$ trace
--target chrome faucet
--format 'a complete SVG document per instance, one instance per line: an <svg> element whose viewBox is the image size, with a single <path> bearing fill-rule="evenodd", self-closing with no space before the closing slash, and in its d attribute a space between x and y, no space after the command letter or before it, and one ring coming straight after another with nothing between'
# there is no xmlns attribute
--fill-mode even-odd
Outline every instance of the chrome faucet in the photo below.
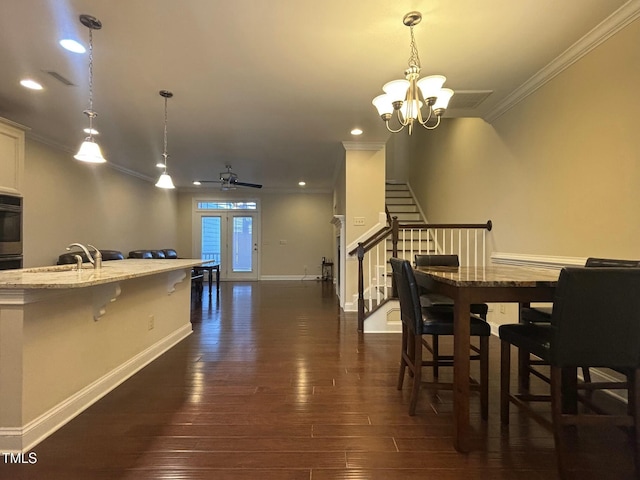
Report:
<svg viewBox="0 0 640 480"><path fill-rule="evenodd" d="M102 256L100 251L94 246L88 243L88 247L94 249L95 253L94 254L94 269L101 269L102 267Z"/></svg>
<svg viewBox="0 0 640 480"><path fill-rule="evenodd" d="M88 246L92 248L96 251L95 258L91 255L87 247L79 243L73 243L66 247L68 251L75 247L82 249L90 263L94 266L94 269L98 269L101 268L102 258L101 254L97 248L91 245Z"/></svg>

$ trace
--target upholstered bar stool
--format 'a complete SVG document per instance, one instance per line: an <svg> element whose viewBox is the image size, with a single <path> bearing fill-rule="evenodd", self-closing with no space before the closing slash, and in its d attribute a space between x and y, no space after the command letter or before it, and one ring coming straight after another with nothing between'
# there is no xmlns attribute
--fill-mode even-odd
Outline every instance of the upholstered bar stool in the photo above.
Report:
<svg viewBox="0 0 640 480"><path fill-rule="evenodd" d="M162 251L167 259L177 259L178 257L178 255L175 249L163 249L160 251Z"/></svg>
<svg viewBox="0 0 640 480"><path fill-rule="evenodd" d="M128 255L128 258L137 259L149 259L153 258L153 253L149 250L133 250L135 251L130 251Z"/></svg>
<svg viewBox="0 0 640 480"><path fill-rule="evenodd" d="M415 263L416 267L423 266L459 267L459 257L455 254L415 254ZM453 313L453 299L440 294L422 291L420 295L420 304L424 307L436 307L448 309ZM438 370L442 360L452 359L452 356L446 356L441 359L438 335L432 335L431 352L433 356L433 374L436 379L439 375ZM470 304L470 310L471 314L476 315L486 321L488 310L488 306L484 303L480 304Z"/></svg>
<svg viewBox="0 0 640 480"><path fill-rule="evenodd" d="M453 311L447 307L421 307L419 293L413 270L409 261L391 257L391 264L400 302L402 325L402 338L400 367L397 388L402 390L406 368L413 374L413 385L410 399L409 414L414 415L421 386L439 389L453 389L452 383L439 382L436 376L433 382L422 382L422 367L437 364L441 366L453 366L453 358L440 356L430 360L423 360L423 347L433 354L433 349L425 337L429 335L436 337L442 335L453 335ZM480 361L480 382L472 382L472 389L480 391L482 418L486 420L488 416L488 357L490 326L479 317L472 315L469 320L471 324L470 329L471 336L479 337L479 347L472 346L473 353L469 359Z"/></svg>
<svg viewBox="0 0 640 480"><path fill-rule="evenodd" d="M527 355L519 355L519 380L521 390L525 391L529 389L530 383L529 379L531 374L548 383L549 378L540 371L539 366L548 364L544 360L538 359L532 359ZM534 307L527 305L520 308L520 322L532 324L547 324L551 323L552 306L548 305L539 305ZM584 267L593 268L613 267L616 268L636 268L640 267L640 261L634 260L588 257ZM582 368L584 382L591 382L591 377L588 367Z"/></svg>
<svg viewBox="0 0 640 480"><path fill-rule="evenodd" d="M564 268L560 275L554 301L551 322L547 324L525 324L503 325L498 329L501 340L501 422L509 422L509 404L513 403L540 421L541 416L532 411L525 402L530 399L510 392L510 346L514 345L521 350L532 353L549 363L550 371L552 424L558 457L558 464L561 475L567 470L564 435L565 425L618 425L631 427L637 474L640 442L640 431L637 417L640 412L640 395L637 387L640 380L640 283L640 268ZM588 396L578 395L578 392L602 390L625 389L628 393L628 410L626 415L609 415ZM615 369L625 375L627 381L577 383L575 374L578 367L594 367ZM587 412L576 408L575 399L580 399Z"/></svg>

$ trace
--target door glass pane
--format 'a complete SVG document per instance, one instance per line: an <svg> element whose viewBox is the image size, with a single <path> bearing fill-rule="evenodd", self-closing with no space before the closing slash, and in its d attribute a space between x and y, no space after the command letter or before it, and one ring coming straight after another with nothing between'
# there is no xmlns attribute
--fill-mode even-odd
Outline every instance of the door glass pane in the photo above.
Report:
<svg viewBox="0 0 640 480"><path fill-rule="evenodd" d="M233 272L252 272L252 262L253 240L252 236L253 218L248 217L233 216L232 239L233 251L232 268Z"/></svg>
<svg viewBox="0 0 640 480"><path fill-rule="evenodd" d="M201 234L201 258L204 260L213 260L219 264L221 256L221 217L215 217L202 217Z"/></svg>

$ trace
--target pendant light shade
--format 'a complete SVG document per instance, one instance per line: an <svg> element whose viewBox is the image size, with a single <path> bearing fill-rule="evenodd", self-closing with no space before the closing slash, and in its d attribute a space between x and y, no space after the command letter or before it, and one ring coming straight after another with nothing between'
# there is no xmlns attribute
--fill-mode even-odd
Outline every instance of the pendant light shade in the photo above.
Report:
<svg viewBox="0 0 640 480"><path fill-rule="evenodd" d="M172 92L166 90L162 90L158 93L164 98L164 148L162 156L163 156L163 164L161 165L164 169L163 173L160 175L159 179L155 185L157 187L167 189L175 189L174 185L170 176L167 172L167 161L168 157L167 148L167 100L173 96Z"/></svg>
<svg viewBox="0 0 640 480"><path fill-rule="evenodd" d="M82 14L79 18L81 23L89 29L89 104L88 109L83 112L89 119L89 125L88 129L89 135L81 145L79 151L74 157L77 160L90 163L105 163L106 161L99 146L95 141L93 137L95 131L93 128L93 121L97 114L93 109L93 30L98 30L102 28L102 24L99 20L92 16Z"/></svg>
<svg viewBox="0 0 640 480"><path fill-rule="evenodd" d="M92 139L87 138L82 144L78 152L74 157L77 160L89 163L105 163L106 161L103 156L100 148L98 144Z"/></svg>
<svg viewBox="0 0 640 480"><path fill-rule="evenodd" d="M175 187L169 174L165 173L162 173L159 178L159 179L155 185L157 187L167 189L174 189Z"/></svg>

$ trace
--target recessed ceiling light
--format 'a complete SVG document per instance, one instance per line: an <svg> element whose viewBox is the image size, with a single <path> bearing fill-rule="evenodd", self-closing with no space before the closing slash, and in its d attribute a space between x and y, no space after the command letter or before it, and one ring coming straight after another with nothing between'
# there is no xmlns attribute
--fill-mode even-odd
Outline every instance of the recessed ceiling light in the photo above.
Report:
<svg viewBox="0 0 640 480"><path fill-rule="evenodd" d="M42 90L43 86L39 83L31 79L24 79L20 81L20 83L23 87L34 90Z"/></svg>
<svg viewBox="0 0 640 480"><path fill-rule="evenodd" d="M76 41L71 39L62 39L59 43L65 49L74 53L85 53L86 49L83 45Z"/></svg>
<svg viewBox="0 0 640 480"><path fill-rule="evenodd" d="M200 186L201 184L201 182L196 180L196 181L191 182L193 183L193 185Z"/></svg>
<svg viewBox="0 0 640 480"><path fill-rule="evenodd" d="M306 184L306 182L305 181L302 181L298 182L298 185L301 186L305 186Z"/></svg>
<svg viewBox="0 0 640 480"><path fill-rule="evenodd" d="M99 134L99 131L98 131L94 129L85 128L84 130L83 128L84 133L95 135Z"/></svg>
<svg viewBox="0 0 640 480"><path fill-rule="evenodd" d="M361 135L363 132L364 131L358 128L354 128L350 133L353 135Z"/></svg>

